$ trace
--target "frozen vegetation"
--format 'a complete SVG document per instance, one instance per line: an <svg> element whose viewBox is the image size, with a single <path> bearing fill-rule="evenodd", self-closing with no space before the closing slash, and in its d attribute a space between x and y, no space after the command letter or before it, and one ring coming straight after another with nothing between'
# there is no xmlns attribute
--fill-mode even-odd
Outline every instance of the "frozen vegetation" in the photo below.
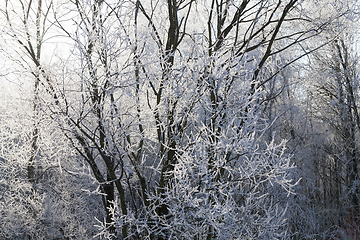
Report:
<svg viewBox="0 0 360 240"><path fill-rule="evenodd" d="M183 239L205 240L218 239L360 239L359 188L360 137L358 51L357 47L359 6L356 0L69 0L3 0L0 4L0 54L2 67L0 71L0 221L0 239L146 239L150 240Z"/></svg>

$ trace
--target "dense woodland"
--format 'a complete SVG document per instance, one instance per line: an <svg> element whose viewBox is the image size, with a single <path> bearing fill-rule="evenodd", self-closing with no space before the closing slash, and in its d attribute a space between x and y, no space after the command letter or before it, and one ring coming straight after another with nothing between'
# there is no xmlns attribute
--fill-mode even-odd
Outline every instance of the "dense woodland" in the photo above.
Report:
<svg viewBox="0 0 360 240"><path fill-rule="evenodd" d="M0 87L0 239L192 239L196 240L229 239L360 239L360 114L360 90L357 42L360 10L356 0L2 0L0 4Z"/></svg>

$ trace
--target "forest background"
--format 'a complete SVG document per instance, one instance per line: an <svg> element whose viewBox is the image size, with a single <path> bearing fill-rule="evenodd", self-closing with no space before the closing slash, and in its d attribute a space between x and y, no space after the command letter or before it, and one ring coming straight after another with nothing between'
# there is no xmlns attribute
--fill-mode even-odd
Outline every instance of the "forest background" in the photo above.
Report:
<svg viewBox="0 0 360 240"><path fill-rule="evenodd" d="M0 239L304 239L360 239L359 179L360 143L358 35L359 5L353 0L119 0L4 0L0 2L1 56L0 86Z"/></svg>

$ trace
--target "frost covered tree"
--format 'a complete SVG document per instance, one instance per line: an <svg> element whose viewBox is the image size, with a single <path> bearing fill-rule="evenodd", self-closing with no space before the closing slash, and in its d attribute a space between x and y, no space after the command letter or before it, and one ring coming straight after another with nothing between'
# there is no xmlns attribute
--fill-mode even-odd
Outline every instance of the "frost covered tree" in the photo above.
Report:
<svg viewBox="0 0 360 240"><path fill-rule="evenodd" d="M358 143L359 120L358 95L358 64L352 44L351 37L347 34L342 34L318 54L314 55L314 63L310 72L311 76L322 81L315 81L312 86L313 92L311 97L315 100L312 104L313 121L323 125L318 131L323 131L322 136L324 140L323 144L319 145L319 152L322 152L322 157L314 161L318 172L317 176L319 181L317 198L319 202L323 203L325 209L332 209L325 215L323 224L328 225L336 225L346 232L342 234L358 234L359 229L352 223L357 221L359 202L359 194L358 183L359 175L358 166L359 162Z"/></svg>
<svg viewBox="0 0 360 240"><path fill-rule="evenodd" d="M354 41L358 30L356 24L358 17L356 2L347 1L349 5L353 4L354 7L345 18L330 23L326 31L313 42L308 42L307 44L329 43L318 51L302 61L298 66L299 75L294 93L295 98L302 100L296 108L288 113L297 117L291 122L284 116L284 129L290 140L287 146L292 149L297 166L297 175L303 179L296 188L297 195L292 204L293 214L290 219L293 230L299 238L306 239L321 238L319 239L350 237L355 238L358 233L357 220L357 174L358 162L357 143L357 126L356 119L358 108L357 59ZM340 15L344 6L337 2L322 8L324 12L333 12L333 16Z"/></svg>
<svg viewBox="0 0 360 240"><path fill-rule="evenodd" d="M32 1L8 1L4 11L8 26L12 31L12 38L21 50L19 60L35 77L35 111L43 117L44 128L32 132L30 157L38 150L38 135L49 143L48 153L64 152L64 160L59 161L53 174L46 175L46 181L53 183L56 178L68 174L76 178L85 177L76 186L83 184L92 197L87 200L101 200L104 219L98 219L99 237L111 239L247 239L287 238L291 235L286 219L288 200L296 183L293 163L283 141L277 138L271 127L273 120L268 117L272 101L279 96L286 78L285 69L296 61L328 44L307 45L308 40L322 34L332 21L340 19L343 15L320 17L315 4L310 1L280 0L239 1L221 0L197 1L193 0L139 1L92 0L88 1L44 1L45 10L39 10L40 4L33 6ZM48 64L34 51L49 41L41 33L49 34L49 39L62 40L61 51L55 54L53 64ZM36 31L28 31L27 16L32 14ZM11 14L22 19L15 27ZM44 176L46 171L39 170L38 177ZM39 154L37 159L46 159L45 154ZM58 158L49 158L49 165ZM98 187L92 190L92 180ZM43 31L40 26L50 26ZM83 203L88 208L94 205Z"/></svg>
<svg viewBox="0 0 360 240"><path fill-rule="evenodd" d="M50 24L49 15L52 5L52 1L5 1L1 2L1 20L7 24L2 25L2 44L1 49L4 59L1 77L3 92L0 121L0 177L1 181L0 200L0 239L63 239L68 238L87 239L94 235L94 216L102 216L97 209L99 204L96 198L90 198L80 189L93 187L91 180L86 173L87 170L63 138L47 111L48 104L52 102L53 96L47 97L48 92L41 79L43 75L45 65L42 57L49 58L42 53L46 33ZM12 90L8 85L14 85L19 84L20 89L7 93ZM73 167L78 171L83 168L83 174L72 174Z"/></svg>

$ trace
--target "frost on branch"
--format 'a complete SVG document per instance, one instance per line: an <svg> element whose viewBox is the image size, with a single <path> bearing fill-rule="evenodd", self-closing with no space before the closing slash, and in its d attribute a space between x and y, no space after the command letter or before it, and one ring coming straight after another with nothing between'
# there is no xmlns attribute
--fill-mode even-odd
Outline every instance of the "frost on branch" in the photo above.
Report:
<svg viewBox="0 0 360 240"><path fill-rule="evenodd" d="M174 170L167 174L172 177L164 192L165 197L150 193L149 200L152 204L140 214L130 213L126 216L121 214L119 210L114 209L113 213L115 225L120 229L125 225L130 229L128 238L150 239L154 236L175 239L205 239L209 237L219 239L274 239L286 237L286 225L287 197L293 193L292 189L296 184L292 179L292 171L294 167L290 160L290 156L285 153L285 140L278 145L273 141L260 148L260 137L245 129L239 132L224 128L228 134L220 138L215 146L205 139L206 130L200 131L196 134L189 134L188 138L199 139L203 137L202 141L194 141L191 146L187 146L179 152ZM166 205L168 210L167 216L162 216L157 213L157 207ZM256 121L248 125L249 129L256 129ZM208 162L210 154L212 154L212 161Z"/></svg>

